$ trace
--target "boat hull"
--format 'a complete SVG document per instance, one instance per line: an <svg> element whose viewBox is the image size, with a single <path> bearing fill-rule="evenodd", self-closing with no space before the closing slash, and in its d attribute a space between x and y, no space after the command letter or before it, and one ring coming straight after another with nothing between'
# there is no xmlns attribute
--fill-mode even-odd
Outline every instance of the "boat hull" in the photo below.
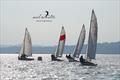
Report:
<svg viewBox="0 0 120 80"><path fill-rule="evenodd" d="M34 58L30 58L24 57L18 57L18 60L24 60L29 61L34 60Z"/></svg>
<svg viewBox="0 0 120 80"><path fill-rule="evenodd" d="M86 66L97 66L97 64L90 62L84 62L82 63L81 64L81 65Z"/></svg>
<svg viewBox="0 0 120 80"><path fill-rule="evenodd" d="M76 60L69 55L70 56L66 55L66 59L67 58L69 62L80 62Z"/></svg>
<svg viewBox="0 0 120 80"><path fill-rule="evenodd" d="M64 61L60 59L58 59L53 55L51 55L51 60L54 61Z"/></svg>

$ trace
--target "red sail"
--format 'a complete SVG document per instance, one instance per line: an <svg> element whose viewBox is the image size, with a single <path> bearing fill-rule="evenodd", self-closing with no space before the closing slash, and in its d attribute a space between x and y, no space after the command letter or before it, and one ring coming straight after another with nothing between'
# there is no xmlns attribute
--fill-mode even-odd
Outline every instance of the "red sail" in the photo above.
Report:
<svg viewBox="0 0 120 80"><path fill-rule="evenodd" d="M60 41L65 40L65 34L61 35L60 36L60 40L59 38Z"/></svg>

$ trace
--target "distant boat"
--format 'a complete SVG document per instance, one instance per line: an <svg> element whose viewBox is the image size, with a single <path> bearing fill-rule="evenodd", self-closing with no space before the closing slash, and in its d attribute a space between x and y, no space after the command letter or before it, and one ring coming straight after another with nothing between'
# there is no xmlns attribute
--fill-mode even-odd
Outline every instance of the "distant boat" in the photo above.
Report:
<svg viewBox="0 0 120 80"><path fill-rule="evenodd" d="M79 58L79 56L81 52L82 48L84 44L85 36L86 33L84 23L83 25L78 39L77 44L72 55L71 57L71 55L67 56L66 54L66 56L69 61L69 62L73 62L76 61L75 58Z"/></svg>
<svg viewBox="0 0 120 80"><path fill-rule="evenodd" d="M33 58L27 58L31 56L32 56L32 44L30 35L26 27L25 32L25 34L22 46L21 45L21 49L19 53L18 60L33 60Z"/></svg>
<svg viewBox="0 0 120 80"><path fill-rule="evenodd" d="M86 62L82 64L85 65L96 65L90 61L93 59L95 59L96 55L96 50L97 42L97 38L98 28L96 14L95 16L94 10L92 10L91 21L90 22L90 26L89 35L87 48L86 55L84 56L86 56L85 60Z"/></svg>
<svg viewBox="0 0 120 80"><path fill-rule="evenodd" d="M64 27L62 27L59 39L59 42L55 53L51 55L52 61L60 61L62 60L56 58L61 57L62 57L63 52L65 44L66 36L65 30Z"/></svg>

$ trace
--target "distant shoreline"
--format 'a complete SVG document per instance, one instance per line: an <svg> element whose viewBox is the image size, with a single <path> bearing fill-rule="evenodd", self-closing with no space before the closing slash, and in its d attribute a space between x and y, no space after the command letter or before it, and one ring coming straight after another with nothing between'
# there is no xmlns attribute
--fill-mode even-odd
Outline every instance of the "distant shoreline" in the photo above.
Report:
<svg viewBox="0 0 120 80"><path fill-rule="evenodd" d="M97 44L97 48L96 53L99 54L120 54L120 42L114 42L110 43L99 43ZM33 55L34 53L38 54L43 53L44 54L48 54L55 53L57 46L45 46L47 47L39 46L33 46L32 49ZM8 46L2 45L4 46L0 46L0 55L2 53L6 54L7 53L11 54L12 53L16 54L19 53L21 46L19 45L20 46L15 45L17 46ZM73 53L75 46L76 45L65 45L64 52L65 53ZM85 44L82 49L82 52L80 53L86 53L87 45L88 44Z"/></svg>

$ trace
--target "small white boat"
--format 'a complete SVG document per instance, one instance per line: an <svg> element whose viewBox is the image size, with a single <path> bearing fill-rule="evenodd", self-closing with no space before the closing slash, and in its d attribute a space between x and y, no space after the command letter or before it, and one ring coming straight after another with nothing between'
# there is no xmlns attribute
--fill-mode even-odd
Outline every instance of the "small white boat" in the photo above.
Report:
<svg viewBox="0 0 120 80"><path fill-rule="evenodd" d="M33 60L32 55L32 44L30 35L26 27L25 32L25 34L22 46L21 45L21 49L19 53L18 60ZM29 58L28 59L28 57L29 57Z"/></svg>

